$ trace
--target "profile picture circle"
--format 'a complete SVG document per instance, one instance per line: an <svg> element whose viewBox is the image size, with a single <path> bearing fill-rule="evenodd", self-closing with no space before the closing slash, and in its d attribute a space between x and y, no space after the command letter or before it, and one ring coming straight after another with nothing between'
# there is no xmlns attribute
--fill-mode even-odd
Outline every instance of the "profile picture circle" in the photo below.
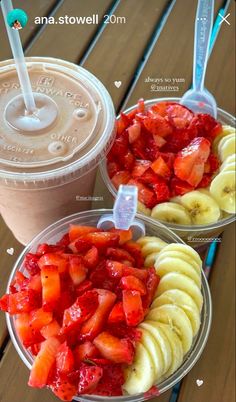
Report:
<svg viewBox="0 0 236 402"><path fill-rule="evenodd" d="M25 27L28 21L28 17L25 11L21 9L15 9L11 11L10 11L7 16L7 22L10 27L17 30L21 29Z"/></svg>

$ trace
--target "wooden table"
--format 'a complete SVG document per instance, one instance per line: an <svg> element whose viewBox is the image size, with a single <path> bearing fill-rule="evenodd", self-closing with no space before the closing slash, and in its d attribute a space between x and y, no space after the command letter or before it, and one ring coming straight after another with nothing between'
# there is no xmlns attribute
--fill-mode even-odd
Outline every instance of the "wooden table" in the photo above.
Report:
<svg viewBox="0 0 236 402"><path fill-rule="evenodd" d="M126 106L134 104L141 96L146 99L169 96L180 97L191 83L192 58L194 22L197 0L98 0L42 0L38 1L22 0L14 0L14 6L23 8L29 14L29 23L22 33L26 56L52 56L79 63L96 75L105 85L110 93L117 111ZM235 401L234 388L235 373L234 368L234 317L235 313L234 248L234 226L227 228L223 234L209 280L213 299L213 322L209 340L201 358L194 368L184 379L178 389L170 390L152 401L161 402L230 402ZM229 24L223 21L209 61L206 80L206 86L215 96L219 106L233 114L235 106L234 100L235 58L234 27L235 4L232 0L227 11ZM0 377L0 402L50 402L58 399L46 390L35 390L27 387L28 371L17 354L8 336L4 315L0 313L0 344L1 348ZM0 294L4 293L8 277L13 264L22 248L2 221L0 221ZM60 16L86 16L98 13L99 25L36 25L33 20L37 16L52 16L56 19ZM94 209L112 205L112 200L98 174L95 194L104 198L103 203L99 202L94 203ZM11 57L5 33L2 27L0 39L0 60ZM149 82L154 78L162 79L168 85L178 87L164 92ZM116 23L104 25L105 14L117 15ZM215 0L215 18L225 2L221 0ZM114 85L115 81L122 81L119 89ZM7 254L9 248L14 248L14 255ZM199 388L196 383L197 379L204 381ZM0 20L1 28L4 22Z"/></svg>

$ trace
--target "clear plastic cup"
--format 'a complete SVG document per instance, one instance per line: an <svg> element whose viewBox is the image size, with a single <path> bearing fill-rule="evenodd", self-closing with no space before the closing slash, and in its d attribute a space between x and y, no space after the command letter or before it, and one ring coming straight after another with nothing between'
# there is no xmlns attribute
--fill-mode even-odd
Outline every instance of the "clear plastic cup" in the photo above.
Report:
<svg viewBox="0 0 236 402"><path fill-rule="evenodd" d="M195 248L206 246L211 242L218 238L227 226L235 220L235 215L225 213L224 217L218 221L214 223L206 225L180 225L164 222L163 223L176 234L188 244ZM106 162L106 158L100 163L100 169L102 177L109 191L115 199L117 191L110 179L107 170ZM235 126L235 118L231 115L222 109L218 108L218 112L217 119L222 123L228 125ZM145 102L145 106L149 107L159 102L166 101L175 102L179 102L180 98L157 98ZM128 113L137 107L137 104L125 110L124 113ZM153 217L149 219L155 220Z"/></svg>
<svg viewBox="0 0 236 402"><path fill-rule="evenodd" d="M9 114L14 113L14 108L9 108L12 99L19 96L21 92L13 60L0 62L0 207L0 212L3 218L15 236L21 243L26 244L38 233L53 222L73 213L90 209L96 174L96 167L110 149L116 130L115 112L111 98L104 86L96 77L82 67L62 60L51 58L32 57L26 59L28 69L37 106L42 109L37 97L44 94L51 98L58 110L56 120L49 126L41 130L33 131L24 126L20 129L9 123Z"/></svg>
<svg viewBox="0 0 236 402"><path fill-rule="evenodd" d="M211 326L212 314L212 305L210 292L207 280L203 271L202 273L202 283L203 305L201 316L201 323L199 331L194 341L191 349L185 357L184 361L180 368L168 378L158 384L159 394L163 393L172 387L184 377L192 368L200 357L206 344ZM43 243L53 243L58 241L68 230L69 224L84 225L92 225L96 226L98 221L103 214L110 214L113 210L102 210L87 211L75 214L65 218L51 225L34 238L23 251L14 265L7 287L7 291L9 291L9 287L17 271L24 272L23 263L26 253L31 252L35 252L38 244ZM146 235L159 237L164 241L168 243L184 243L178 236L162 224L147 217L137 214L137 218L141 220L144 224L146 229ZM154 398L146 393L129 396L115 397L107 397L91 395L75 396L73 400L80 402L84 401L97 402L138 402ZM7 324L12 341L18 353L26 366L30 369L32 365L33 359L32 355L24 348L19 339L16 332L14 322L14 318L6 314Z"/></svg>

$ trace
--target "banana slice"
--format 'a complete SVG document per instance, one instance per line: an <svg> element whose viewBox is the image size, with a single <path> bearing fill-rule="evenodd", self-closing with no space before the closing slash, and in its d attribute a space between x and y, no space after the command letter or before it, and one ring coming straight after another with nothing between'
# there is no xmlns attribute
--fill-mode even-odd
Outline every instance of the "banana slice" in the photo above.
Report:
<svg viewBox="0 0 236 402"><path fill-rule="evenodd" d="M124 369L125 380L125 384L124 382L123 389L130 395L134 394L141 393L148 391L153 385L155 381L155 369L154 364L148 352L144 346L139 342L136 347L134 359L133 364Z"/></svg>
<svg viewBox="0 0 236 402"><path fill-rule="evenodd" d="M183 309L190 321L192 326L193 334L195 336L199 330L200 324L200 315L196 304L193 300L191 296L190 296L185 292L181 290L177 289L171 289L166 291L161 295L159 297L155 298L151 306L151 309L167 304L173 304Z"/></svg>
<svg viewBox="0 0 236 402"><path fill-rule="evenodd" d="M195 190L197 191L192 191L183 195L181 199L181 203L188 211L191 217L194 224L198 225L212 223L217 222L220 217L220 210L218 205L214 199L210 196L202 192Z"/></svg>
<svg viewBox="0 0 236 402"><path fill-rule="evenodd" d="M232 134L226 137L221 140L218 146L219 154L221 161L223 161L229 156L233 154L235 154L236 150L235 145L235 134Z"/></svg>
<svg viewBox="0 0 236 402"><path fill-rule="evenodd" d="M159 252L154 252L150 254L145 258L144 265L146 267L150 267L154 265L156 260L159 255Z"/></svg>
<svg viewBox="0 0 236 402"><path fill-rule="evenodd" d="M162 373L162 375L166 373L166 371L170 368L171 362L171 348L168 340L161 330L158 326L158 325L154 328L144 321L140 325L142 331L145 330L153 336L159 347L161 351L164 364L164 369ZM161 378L161 376L160 375L157 379L157 380Z"/></svg>
<svg viewBox="0 0 236 402"><path fill-rule="evenodd" d="M235 134L235 128L234 128L231 126L227 125L223 125L222 128L222 130L217 136L214 140L213 143L213 149L216 154L218 151L218 145L222 138L231 134Z"/></svg>
<svg viewBox="0 0 236 402"><path fill-rule="evenodd" d="M159 380L162 376L166 370L165 369L165 363L163 358L163 354L161 348L159 344L156 340L154 336L150 332L146 330L145 326L140 325L142 336L141 343L149 353L152 359L154 365L155 371L154 378L155 382Z"/></svg>
<svg viewBox="0 0 236 402"><path fill-rule="evenodd" d="M171 304L167 304L150 310L147 316L147 320L151 320L164 323L164 324L168 324L172 327L177 328L177 334L180 338L183 346L184 355L190 350L192 344L193 338L193 333L191 323L189 319L183 310L183 309Z"/></svg>
<svg viewBox="0 0 236 402"><path fill-rule="evenodd" d="M233 214L236 212L235 209L235 172L231 171L222 171L215 177L211 183L210 187L210 191L213 197L215 198L219 205L222 210Z"/></svg>
<svg viewBox="0 0 236 402"><path fill-rule="evenodd" d="M224 166L222 165L220 169L220 172L227 171L234 171L235 173L236 169L236 162L230 162L232 163L228 163Z"/></svg>
<svg viewBox="0 0 236 402"><path fill-rule="evenodd" d="M159 252L165 247L167 243L161 240L162 239L156 239L158 240L154 240L146 244L142 247L142 254L145 258L146 257L150 254L154 252Z"/></svg>
<svg viewBox="0 0 236 402"><path fill-rule="evenodd" d="M191 217L183 206L175 203L173 202L165 202L155 206L152 210L151 215L151 217L155 218L155 219L170 223L188 225L192 224L191 223Z"/></svg>
<svg viewBox="0 0 236 402"><path fill-rule="evenodd" d="M147 208L144 204L139 201L138 200L137 208L138 212L144 215L149 216L151 215L151 209Z"/></svg>
<svg viewBox="0 0 236 402"><path fill-rule="evenodd" d="M156 242L161 242L165 243L165 245L168 243L163 242L163 240L155 236L142 236L144 237L140 237L137 241L137 243L141 245L142 246L143 246L149 243L149 242L153 242L158 241Z"/></svg>
<svg viewBox="0 0 236 402"><path fill-rule="evenodd" d="M184 354L182 344L179 338L176 334L176 333L169 325L161 323L156 323L153 321L146 321L146 323L148 323L153 326L158 325L158 326L166 336L167 337L171 347L172 353L172 361L171 365L169 369L165 374L165 378L167 378L178 369L181 365L183 361Z"/></svg>
<svg viewBox="0 0 236 402"><path fill-rule="evenodd" d="M164 259L166 257L177 258L182 260L190 264L200 276L201 273L201 270L202 264L197 263L194 259L187 254L181 251L165 251L165 249L163 249L157 256L158 260ZM156 261L155 259L154 263Z"/></svg>
<svg viewBox="0 0 236 402"><path fill-rule="evenodd" d="M201 272L202 265L202 261L198 253L193 248L188 245L179 243L171 243L167 245L166 246L163 250L162 253L173 251L176 251L181 252L187 255L188 256L198 264L200 270Z"/></svg>
<svg viewBox="0 0 236 402"><path fill-rule="evenodd" d="M155 268L156 272L161 278L167 274L171 272L176 272L185 275L193 280L200 289L201 287L201 278L200 276L193 267L192 265L185 261L178 258L168 257L164 257L166 258L158 258L155 263Z"/></svg>
<svg viewBox="0 0 236 402"><path fill-rule="evenodd" d="M199 288L192 279L191 279L186 276L179 273L171 272L162 277L159 283L155 297L157 297L164 293L166 291L172 289L177 289L182 290L192 297L198 308L199 312L201 311L203 302L203 298L201 292Z"/></svg>
<svg viewBox="0 0 236 402"><path fill-rule="evenodd" d="M223 169L226 165L231 163L236 162L236 154L231 154L233 155L228 156L222 164L220 168L220 170L224 170Z"/></svg>

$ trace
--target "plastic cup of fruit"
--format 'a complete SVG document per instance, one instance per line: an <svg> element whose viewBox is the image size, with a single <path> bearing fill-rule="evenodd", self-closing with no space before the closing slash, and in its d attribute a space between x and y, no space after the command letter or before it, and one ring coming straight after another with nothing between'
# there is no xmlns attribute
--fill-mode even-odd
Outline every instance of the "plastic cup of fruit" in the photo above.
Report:
<svg viewBox="0 0 236 402"><path fill-rule="evenodd" d="M193 248L201 248L205 245L206 246L211 242L218 238L227 226L235 220L235 214L224 213L222 218L218 221L214 223L205 225L182 225L171 223L166 222L162 222L166 226ZM109 191L115 199L117 191L108 175L107 169L106 158L100 165L100 169L102 177ZM235 126L235 120L234 116L219 108L218 109L217 120L226 125ZM145 101L145 106L150 107L155 104L159 102L167 101L172 102L179 102L181 98L158 98ZM125 114L130 112L135 109L138 105L134 105L124 111ZM157 219L151 218L149 219L157 221L155 220Z"/></svg>
<svg viewBox="0 0 236 402"><path fill-rule="evenodd" d="M17 271L23 272L27 275L23 267L23 263L25 256L28 252L35 252L38 245L42 243L54 244L67 232L70 224L96 226L101 215L112 213L112 211L102 209L90 211L81 212L62 219L51 225L34 238L23 251L16 262L14 266L8 282L7 292L9 292L10 285ZM178 370L162 382L158 384L158 390L160 394L171 388L183 378L192 368L200 357L206 344L211 326L212 312L212 305L209 287L204 273L202 273L202 283L203 305L201 316L201 323L199 331L194 341L191 349L185 357L183 363ZM157 236L167 243L184 243L177 235L160 223L137 213L137 218L141 220L145 225L146 231L146 235L151 236ZM102 402L106 401L115 402L139 402L153 398L155 395L146 393L129 396L109 397L90 395L83 395L75 396L73 400L80 402L84 401L97 402ZM23 346L16 332L14 321L14 316L6 314L6 318L9 331L12 341L19 355L26 366L31 369L33 361L33 357L29 351Z"/></svg>

